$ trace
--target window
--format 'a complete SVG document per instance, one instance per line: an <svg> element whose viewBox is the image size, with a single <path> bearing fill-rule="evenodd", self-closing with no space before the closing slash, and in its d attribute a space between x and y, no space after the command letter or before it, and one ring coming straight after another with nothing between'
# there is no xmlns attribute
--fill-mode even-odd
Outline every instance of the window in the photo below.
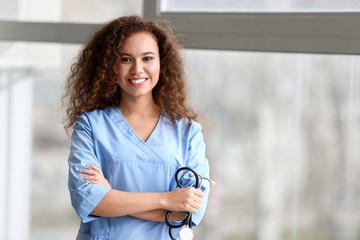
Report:
<svg viewBox="0 0 360 240"><path fill-rule="evenodd" d="M2 7L0 10L0 19L9 20L31 21L40 22L72 22L95 23L101 23L122 15L141 15L142 11L142 1L140 0L127 1L123 0L104 0L100 1L92 0L33 0L29 1L15 0L3 0Z"/></svg>
<svg viewBox="0 0 360 240"><path fill-rule="evenodd" d="M205 137L212 178L217 182L211 193L207 213L202 223L195 229L196 239L338 239L351 240L360 238L359 191L359 150L360 64L359 1L198 1L158 0L134 1L44 0L22 1L5 0L0 11L0 106L2 110L0 121L0 186L6 194L0 194L0 224L0 239L74 239L77 232L79 219L71 207L66 183L68 146L67 137L61 125L60 97L67 70L85 38L102 23L120 15L159 15L171 21L185 49L184 54L192 104L205 115Z"/></svg>
<svg viewBox="0 0 360 240"><path fill-rule="evenodd" d="M315 239L319 240L332 239L351 239L360 237L358 230L360 226L357 195L360 190L359 180L356 173L360 170L358 162L360 151L356 146L360 139L359 109L360 105L360 86L359 82L360 62L359 56L306 54L264 53L204 50L185 50L187 69L193 104L206 115L208 128L204 131L207 144L207 153L211 166L211 174L216 183L212 190L205 220L195 231L199 239Z"/></svg>
<svg viewBox="0 0 360 240"><path fill-rule="evenodd" d="M360 11L360 4L357 0L339 1L323 0L325 1L313 0L302 1L294 0L281 1L267 0L247 0L243 1L231 0L225 0L221 1L213 0L199 0L195 1L187 0L167 0L162 2L163 11L180 12L250 12L254 11L261 12L286 12L319 11L326 12L337 11L335 12L344 11Z"/></svg>

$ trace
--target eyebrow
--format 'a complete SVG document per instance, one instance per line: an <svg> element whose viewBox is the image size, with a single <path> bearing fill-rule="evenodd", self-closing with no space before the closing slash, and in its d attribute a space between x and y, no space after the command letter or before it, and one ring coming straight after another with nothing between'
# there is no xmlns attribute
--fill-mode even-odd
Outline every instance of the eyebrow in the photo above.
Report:
<svg viewBox="0 0 360 240"><path fill-rule="evenodd" d="M148 52L145 52L141 54L142 56L147 55L155 55L155 53L151 51L146 51ZM133 56L131 54L127 53L120 53L120 56Z"/></svg>

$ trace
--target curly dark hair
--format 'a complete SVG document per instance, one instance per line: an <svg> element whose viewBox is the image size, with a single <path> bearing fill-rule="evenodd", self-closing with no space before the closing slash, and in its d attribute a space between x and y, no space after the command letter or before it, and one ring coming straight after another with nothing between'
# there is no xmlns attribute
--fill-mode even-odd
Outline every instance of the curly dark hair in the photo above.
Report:
<svg viewBox="0 0 360 240"><path fill-rule="evenodd" d="M179 52L182 47L178 42L169 23L163 20L150 20L136 16L130 16L128 17L120 17L106 24L92 36L88 42L84 46L76 60L72 65L68 76L62 101L63 105L66 110L66 116L64 120L64 127L67 132L74 125L76 117L84 112L105 108L109 106L119 106L121 95L120 87L117 81L118 72L116 68L119 64L121 59L120 54L125 39L134 33L143 32L151 33L156 39L158 44L160 57L160 75L159 80L153 91L153 97L156 104L165 110L171 121L177 120L185 117L189 120L196 119L197 115L186 103L185 78L182 59Z"/></svg>

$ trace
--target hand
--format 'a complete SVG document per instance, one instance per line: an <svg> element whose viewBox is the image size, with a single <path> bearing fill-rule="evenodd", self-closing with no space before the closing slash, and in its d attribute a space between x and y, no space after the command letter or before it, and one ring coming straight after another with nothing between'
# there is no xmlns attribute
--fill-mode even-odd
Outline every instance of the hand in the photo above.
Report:
<svg viewBox="0 0 360 240"><path fill-rule="evenodd" d="M81 176L80 178L87 181L91 183L100 184L105 186L111 189L111 187L109 183L105 177L104 176L102 170L98 167L94 165L87 165L85 166L92 169L82 169L78 170L79 172L80 173L89 175L87 176Z"/></svg>
<svg viewBox="0 0 360 240"><path fill-rule="evenodd" d="M164 199L164 208L171 211L184 211L192 213L196 213L196 210L200 208L201 205L200 205L202 201L201 198L203 196L203 192L201 190L193 188L180 188L167 193L166 192L166 196Z"/></svg>

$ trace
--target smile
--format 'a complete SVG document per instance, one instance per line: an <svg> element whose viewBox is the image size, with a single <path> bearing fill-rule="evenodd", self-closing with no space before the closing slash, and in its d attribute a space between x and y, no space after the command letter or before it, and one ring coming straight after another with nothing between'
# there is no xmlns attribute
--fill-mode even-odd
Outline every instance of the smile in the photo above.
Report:
<svg viewBox="0 0 360 240"><path fill-rule="evenodd" d="M145 81L149 78L135 78L131 79L128 79L131 84L135 86L139 86L145 83Z"/></svg>

